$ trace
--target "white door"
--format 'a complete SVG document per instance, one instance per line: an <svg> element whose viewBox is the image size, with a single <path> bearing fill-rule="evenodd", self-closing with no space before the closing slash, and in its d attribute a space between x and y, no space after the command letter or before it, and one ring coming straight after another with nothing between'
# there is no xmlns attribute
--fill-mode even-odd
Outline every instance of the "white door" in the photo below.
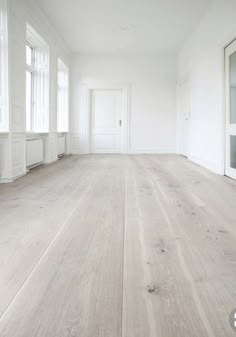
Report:
<svg viewBox="0 0 236 337"><path fill-rule="evenodd" d="M226 92L226 157L225 174L231 178L236 179L236 40L225 49L226 73L226 79L225 83L226 87L225 94Z"/></svg>
<svg viewBox="0 0 236 337"><path fill-rule="evenodd" d="M183 156L188 157L189 153L189 129L190 109L190 104L189 83L189 79L187 79L180 83L179 88L179 112L180 136L181 140L180 141L180 152Z"/></svg>
<svg viewBox="0 0 236 337"><path fill-rule="evenodd" d="M91 147L92 153L121 153L121 142L122 110L122 94L120 90L92 90L91 113Z"/></svg>

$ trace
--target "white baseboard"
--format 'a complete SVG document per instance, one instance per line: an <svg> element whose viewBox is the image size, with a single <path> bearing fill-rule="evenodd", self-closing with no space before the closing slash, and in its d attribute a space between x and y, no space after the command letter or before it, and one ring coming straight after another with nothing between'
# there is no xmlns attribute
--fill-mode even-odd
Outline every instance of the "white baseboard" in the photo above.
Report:
<svg viewBox="0 0 236 337"><path fill-rule="evenodd" d="M174 148L131 148L125 153L123 154L128 154L132 155L139 154L176 154L176 149ZM84 154L90 154L90 153L87 149L77 148L72 148L72 149L71 153L75 155Z"/></svg>
<svg viewBox="0 0 236 337"><path fill-rule="evenodd" d="M6 184L11 183L15 180L12 179L2 178L0 180L0 184Z"/></svg>
<svg viewBox="0 0 236 337"><path fill-rule="evenodd" d="M56 160L57 162L59 158L58 157L56 158L52 159L54 160L46 161L42 162L42 164L47 165L49 165L56 162Z"/></svg>
<svg viewBox="0 0 236 337"><path fill-rule="evenodd" d="M218 163L214 162L212 162L204 160L203 159L196 156L192 156L191 154L188 159L193 162L215 173L220 175L224 175L224 171L222 167Z"/></svg>
<svg viewBox="0 0 236 337"><path fill-rule="evenodd" d="M11 183L20 178L26 175L27 173L28 172L23 172L25 173L22 173L18 175L14 176L10 178L1 178L0 180L0 184L4 184Z"/></svg>
<svg viewBox="0 0 236 337"><path fill-rule="evenodd" d="M176 149L174 148L131 148L128 152L128 154L176 154Z"/></svg>

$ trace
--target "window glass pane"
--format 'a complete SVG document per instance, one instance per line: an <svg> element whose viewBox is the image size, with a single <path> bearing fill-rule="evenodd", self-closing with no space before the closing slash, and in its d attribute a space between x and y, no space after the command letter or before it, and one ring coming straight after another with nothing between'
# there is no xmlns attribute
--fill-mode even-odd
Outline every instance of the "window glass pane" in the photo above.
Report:
<svg viewBox="0 0 236 337"><path fill-rule="evenodd" d="M236 136L230 136L230 150L231 154L230 159L231 163L230 164L231 168L232 168L236 169Z"/></svg>
<svg viewBox="0 0 236 337"><path fill-rule="evenodd" d="M31 131L31 124L32 106L32 73L28 71L26 73L26 129L27 131Z"/></svg>
<svg viewBox="0 0 236 337"><path fill-rule="evenodd" d="M0 105L0 126L4 125L4 110L2 105Z"/></svg>
<svg viewBox="0 0 236 337"><path fill-rule="evenodd" d="M27 75L27 126L28 131L33 132L48 132L49 124L49 55L49 47L39 34L27 23L26 26L26 47L27 65L26 69L30 74Z"/></svg>
<svg viewBox="0 0 236 337"><path fill-rule="evenodd" d="M8 68L7 70L8 65L7 61L8 57L7 38L8 38L7 29L7 18L6 1L0 1L0 131L7 131L9 130L8 119L9 117L8 112L9 114L8 107L8 81L7 76Z"/></svg>
<svg viewBox="0 0 236 337"><path fill-rule="evenodd" d="M26 49L26 61L27 65L32 66L32 63L33 49L29 46L27 44Z"/></svg>
<svg viewBox="0 0 236 337"><path fill-rule="evenodd" d="M230 56L230 123L232 124L236 124L236 52Z"/></svg>
<svg viewBox="0 0 236 337"><path fill-rule="evenodd" d="M58 91L57 112L57 128L59 132L67 132L68 130L68 93L69 87L68 70L67 68L62 61L58 60Z"/></svg>

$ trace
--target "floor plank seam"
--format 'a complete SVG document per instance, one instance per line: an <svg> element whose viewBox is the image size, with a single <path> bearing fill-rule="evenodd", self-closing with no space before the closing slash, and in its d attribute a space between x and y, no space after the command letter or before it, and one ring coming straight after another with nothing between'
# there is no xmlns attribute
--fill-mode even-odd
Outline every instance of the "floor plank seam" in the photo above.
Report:
<svg viewBox="0 0 236 337"><path fill-rule="evenodd" d="M214 333L211 325L208 319L203 306L200 299L198 292L195 286L194 281L190 272L185 262L181 247L180 246L178 242L177 245L177 249L179 257L179 260L183 268L183 273L185 276L191 287L193 292L193 296L195 300L196 306L200 317L206 329L208 336L214 337ZM172 228L171 221L168 214L167 214L162 202L157 196L159 190L158 187L151 174L149 174L148 170L145 168L146 171L150 181L154 188L156 201L158 202L164 216L168 225L170 232L172 232Z"/></svg>
<svg viewBox="0 0 236 337"><path fill-rule="evenodd" d="M124 190L124 196L123 203L124 201L123 214L123 248L122 246L123 251L122 268L122 296L121 313L121 337L123 337L123 333L124 327L123 328L124 310L124 279L125 271L124 273L125 263L125 241L126 217L126 173L124 176L124 182L123 186Z"/></svg>
<svg viewBox="0 0 236 337"><path fill-rule="evenodd" d="M23 282L21 286L11 301L8 305L3 313L0 318L0 322L2 321L4 317L10 309L16 300L27 284L30 280L31 277L34 273L49 251L50 249L56 241L60 234L61 234L68 223L69 221L72 217L77 209L78 206L76 205L68 216L67 218L52 240L44 251L40 257L38 261L34 267L28 275Z"/></svg>
<svg viewBox="0 0 236 337"><path fill-rule="evenodd" d="M72 158L68 165L58 166L57 175L52 182L49 173L53 175L53 170L38 170L31 180L27 189L22 191L24 180L18 186L4 190L8 203L5 202L5 195L2 196L4 215L10 210L9 215L2 222L0 240L1 259L0 296L0 337L67 337L71 336L88 337L176 337L234 337L229 322L229 316L235 306L235 258L236 250L234 233L236 188L223 179L200 173L185 160L172 155L122 156L101 155L87 157L82 165Z"/></svg>

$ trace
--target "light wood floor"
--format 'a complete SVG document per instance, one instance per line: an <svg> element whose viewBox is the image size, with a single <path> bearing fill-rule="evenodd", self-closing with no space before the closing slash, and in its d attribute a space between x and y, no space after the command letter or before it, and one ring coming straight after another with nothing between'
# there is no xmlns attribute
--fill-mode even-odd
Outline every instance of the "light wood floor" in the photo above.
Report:
<svg viewBox="0 0 236 337"><path fill-rule="evenodd" d="M230 313L236 306L236 182L227 178L215 175L179 156L154 155L138 156L106 155L69 156L52 165L33 170L25 177L11 184L0 186L0 337L7 337L233 337L236 333L231 328L228 321Z"/></svg>

